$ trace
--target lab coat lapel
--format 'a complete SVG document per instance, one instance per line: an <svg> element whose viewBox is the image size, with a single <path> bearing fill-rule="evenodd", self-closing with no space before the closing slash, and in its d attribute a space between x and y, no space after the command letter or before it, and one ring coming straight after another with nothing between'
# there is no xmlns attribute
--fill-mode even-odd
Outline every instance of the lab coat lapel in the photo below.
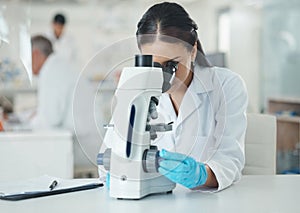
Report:
<svg viewBox="0 0 300 213"><path fill-rule="evenodd" d="M202 102L198 95L191 91L187 90L186 94L185 94L180 107L178 116L178 120L177 124L179 125L183 122L195 111L199 108Z"/></svg>
<svg viewBox="0 0 300 213"><path fill-rule="evenodd" d="M210 68L201 68L197 66L196 65L194 72L193 80L192 81L182 101L179 111L179 116L178 123L176 124L180 125L183 122L197 110L201 107L203 97L208 95L209 92L213 90L212 73L211 71L210 73Z"/></svg>

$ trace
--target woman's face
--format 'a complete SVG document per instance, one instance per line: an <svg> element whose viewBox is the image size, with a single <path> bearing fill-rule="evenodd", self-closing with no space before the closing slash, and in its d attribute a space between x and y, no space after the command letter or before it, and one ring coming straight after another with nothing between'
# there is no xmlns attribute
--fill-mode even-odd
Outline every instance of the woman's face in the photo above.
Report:
<svg viewBox="0 0 300 213"><path fill-rule="evenodd" d="M153 43L148 43L141 46L141 52L142 54L146 54L153 55L153 61L159 63L163 66L165 66L167 62L172 61L176 63L178 63L178 68L175 74L175 78L173 82L172 88L167 92L170 93L180 86L183 82L188 85L191 82L186 82L187 78L189 75L191 71L191 61L194 61L195 56L194 53L194 48L190 51L181 43L170 43L158 40Z"/></svg>

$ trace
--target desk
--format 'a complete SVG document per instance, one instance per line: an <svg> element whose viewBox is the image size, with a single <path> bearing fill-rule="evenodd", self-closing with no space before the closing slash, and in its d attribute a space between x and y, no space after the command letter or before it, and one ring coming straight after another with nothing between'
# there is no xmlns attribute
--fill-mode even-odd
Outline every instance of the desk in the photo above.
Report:
<svg viewBox="0 0 300 213"><path fill-rule="evenodd" d="M86 191L35 199L16 202L0 201L0 212L7 213L60 213L58 212L69 213L86 212L91 213L128 212L133 213L144 212L142 213L158 212L167 213L182 212L186 213L197 212L207 212L211 213L218 212L235 213L233 212L250 213L280 213L291 212L295 213L300 212L299 198L300 196L300 176L292 175L283 175L279 176L244 176L240 182L218 193L209 193L193 192L178 185L172 194L166 194L150 196L140 200L118 200L109 197L108 192L105 187Z"/></svg>

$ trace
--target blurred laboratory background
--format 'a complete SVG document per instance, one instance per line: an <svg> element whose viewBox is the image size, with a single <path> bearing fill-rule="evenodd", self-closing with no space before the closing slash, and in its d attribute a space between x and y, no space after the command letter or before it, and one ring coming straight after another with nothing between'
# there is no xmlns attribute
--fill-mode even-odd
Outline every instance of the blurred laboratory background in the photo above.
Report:
<svg viewBox="0 0 300 213"><path fill-rule="evenodd" d="M6 0L0 0L0 130L0 180L41 175L45 173L56 176L69 177L97 177L96 156L101 145L104 132L103 125L109 123L111 112L111 101L120 71L124 65L131 64L130 56L137 52L135 48L129 49L126 43L134 43L136 26L143 13L152 5L162 1L148 0ZM208 58L213 65L227 67L242 76L247 86L249 97L248 112L273 114L277 116L277 136L276 169L278 174L292 173L299 174L300 162L299 154L300 149L300 30L297 23L300 19L300 1L296 0L177 0L188 12L198 25L198 34ZM92 113L92 126L74 118L78 131L71 132L64 128L35 130L28 122L36 112L39 83L38 77L32 74L32 57L30 40L31 36L53 34L53 19L56 14L64 14L65 20L62 38L65 43L53 47L66 56L74 68L77 78L77 87L84 87L84 78L96 95L85 101L93 104L93 109L80 105L84 100L77 100L74 110L75 114ZM88 129L93 133L87 137Z"/></svg>

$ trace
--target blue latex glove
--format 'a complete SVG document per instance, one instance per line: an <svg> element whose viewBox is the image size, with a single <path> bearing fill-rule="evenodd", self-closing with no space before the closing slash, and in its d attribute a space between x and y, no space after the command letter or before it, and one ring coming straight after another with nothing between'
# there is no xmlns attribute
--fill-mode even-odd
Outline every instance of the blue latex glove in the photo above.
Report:
<svg viewBox="0 0 300 213"><path fill-rule="evenodd" d="M164 160L160 161L158 171L173 182L178 183L188 188L193 188L202 185L206 182L208 176L205 165L202 163L197 162L192 158L182 154L170 152L163 149L159 153L160 157Z"/></svg>

